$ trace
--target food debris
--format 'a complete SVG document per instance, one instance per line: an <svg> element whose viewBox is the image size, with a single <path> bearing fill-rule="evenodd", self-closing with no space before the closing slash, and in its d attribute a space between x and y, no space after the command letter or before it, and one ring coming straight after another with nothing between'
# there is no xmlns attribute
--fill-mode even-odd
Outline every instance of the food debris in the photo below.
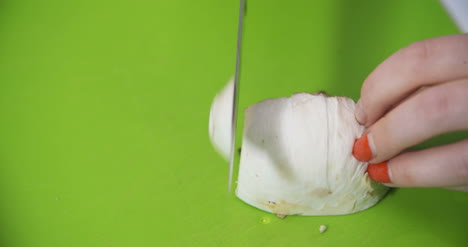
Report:
<svg viewBox="0 0 468 247"><path fill-rule="evenodd" d="M276 216L282 219L286 217L288 215L282 214L276 214Z"/></svg>
<svg viewBox="0 0 468 247"><path fill-rule="evenodd" d="M261 223L264 224L269 224L270 222L270 218L268 217L262 217L260 220Z"/></svg>
<svg viewBox="0 0 468 247"><path fill-rule="evenodd" d="M325 225L321 225L319 228L320 233L324 233L327 229L327 226Z"/></svg>

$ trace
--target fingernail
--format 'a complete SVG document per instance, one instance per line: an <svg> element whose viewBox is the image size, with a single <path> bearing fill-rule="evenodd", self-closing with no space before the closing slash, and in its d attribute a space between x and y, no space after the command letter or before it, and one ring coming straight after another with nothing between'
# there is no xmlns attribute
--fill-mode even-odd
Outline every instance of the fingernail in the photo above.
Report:
<svg viewBox="0 0 468 247"><path fill-rule="evenodd" d="M391 181L389 174L388 163L389 162L381 162L383 163L373 164L369 164L367 170L369 177L373 180L382 183L390 183Z"/></svg>
<svg viewBox="0 0 468 247"><path fill-rule="evenodd" d="M366 120L367 122L367 117L363 109L362 105L361 100L358 100L358 101L355 108L355 117L358 122L362 124L365 124Z"/></svg>
<svg viewBox="0 0 468 247"><path fill-rule="evenodd" d="M372 138L371 134L360 137L359 140L358 138L354 144L352 153L357 160L364 162L366 162L372 159L373 157L373 146Z"/></svg>

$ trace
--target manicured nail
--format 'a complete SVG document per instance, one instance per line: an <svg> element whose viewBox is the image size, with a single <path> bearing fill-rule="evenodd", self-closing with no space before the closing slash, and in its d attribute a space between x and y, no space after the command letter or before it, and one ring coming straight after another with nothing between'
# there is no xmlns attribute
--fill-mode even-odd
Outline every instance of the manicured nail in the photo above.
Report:
<svg viewBox="0 0 468 247"><path fill-rule="evenodd" d="M355 108L355 117L358 122L362 124L365 124L366 120L367 122L367 117L363 109L362 105L361 100L358 100L358 101Z"/></svg>
<svg viewBox="0 0 468 247"><path fill-rule="evenodd" d="M383 163L373 164L369 164L367 170L369 177L373 180L382 183L390 183L391 181L389 174L388 163L389 162L381 162Z"/></svg>
<svg viewBox="0 0 468 247"><path fill-rule="evenodd" d="M356 159L363 162L367 162L373 158L373 147L372 138L371 134L360 137L359 140L358 138L354 144L352 153Z"/></svg>

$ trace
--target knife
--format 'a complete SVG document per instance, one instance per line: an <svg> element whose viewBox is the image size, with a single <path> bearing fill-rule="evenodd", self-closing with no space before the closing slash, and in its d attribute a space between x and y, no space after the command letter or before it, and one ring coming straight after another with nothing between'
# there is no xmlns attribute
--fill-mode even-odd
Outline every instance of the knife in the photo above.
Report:
<svg viewBox="0 0 468 247"><path fill-rule="evenodd" d="M239 18L238 23L237 43L236 58L236 62L234 82L233 99L231 121L231 142L230 159L229 166L228 189L228 193L231 193L233 175L235 155L236 140L236 128L237 118L239 87L240 66L241 54L242 33L243 27L243 21L245 13L245 0L240 0Z"/></svg>

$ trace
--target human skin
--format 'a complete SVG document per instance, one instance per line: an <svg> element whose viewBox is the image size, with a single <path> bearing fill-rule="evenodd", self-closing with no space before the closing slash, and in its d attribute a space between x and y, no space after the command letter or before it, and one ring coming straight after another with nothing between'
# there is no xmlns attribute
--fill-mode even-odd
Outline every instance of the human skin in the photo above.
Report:
<svg viewBox="0 0 468 247"><path fill-rule="evenodd" d="M468 33L434 38L416 42L398 51L381 63L364 81L355 113L356 119L367 128L362 137L356 141L353 151L354 156L359 160L370 162L368 171L371 178L390 186L403 187L441 187L468 192L468 138L459 142L417 151L404 151L410 147L438 135L449 132L468 129Z"/></svg>

